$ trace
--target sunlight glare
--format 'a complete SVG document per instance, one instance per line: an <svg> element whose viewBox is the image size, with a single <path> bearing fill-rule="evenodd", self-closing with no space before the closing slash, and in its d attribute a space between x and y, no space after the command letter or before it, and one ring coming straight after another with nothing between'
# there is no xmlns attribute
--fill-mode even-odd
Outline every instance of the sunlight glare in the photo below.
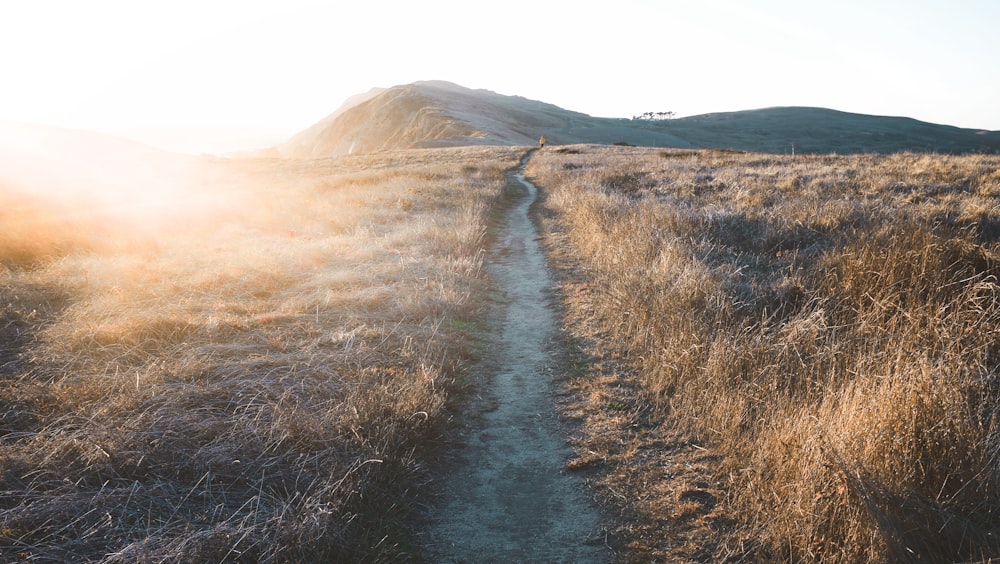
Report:
<svg viewBox="0 0 1000 564"><path fill-rule="evenodd" d="M138 144L107 136L78 131L17 124L1 124L0 129L0 175L5 200L17 197L35 202L46 207L55 218L102 226L107 222L128 227L141 237L168 233L191 227L191 222L206 220L234 210L235 201L209 186L204 161L195 158L166 153Z"/></svg>

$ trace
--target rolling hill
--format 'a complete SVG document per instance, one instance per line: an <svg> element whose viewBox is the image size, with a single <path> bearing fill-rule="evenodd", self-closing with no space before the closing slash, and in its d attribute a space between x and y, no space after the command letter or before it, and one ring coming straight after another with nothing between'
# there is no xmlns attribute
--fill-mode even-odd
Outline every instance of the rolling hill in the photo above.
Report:
<svg viewBox="0 0 1000 564"><path fill-rule="evenodd" d="M543 134L551 144L597 143L684 148L714 148L783 153L794 151L816 153L846 153L916 151L949 153L1000 152L1000 132L960 128L923 122L908 118L864 115L811 107L782 107L701 115L678 119L657 121L594 117L523 97L502 95L488 90L474 90L443 81L429 81L372 90L347 100L338 110L277 148L280 154L287 157L316 158L352 153L408 148L475 145L533 145Z"/></svg>

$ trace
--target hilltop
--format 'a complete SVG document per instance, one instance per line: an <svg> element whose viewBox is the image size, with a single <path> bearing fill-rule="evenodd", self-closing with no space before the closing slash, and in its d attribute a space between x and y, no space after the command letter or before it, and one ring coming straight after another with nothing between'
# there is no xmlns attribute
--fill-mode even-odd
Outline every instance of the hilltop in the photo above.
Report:
<svg viewBox="0 0 1000 564"><path fill-rule="evenodd" d="M472 90L444 81L430 81L373 90L350 99L334 113L292 138L278 150L286 156L305 157L322 157L352 153L411 148L474 145L532 145L543 135L554 144L625 142L636 145L689 146L685 141L657 128L639 127L627 120L596 118L546 103L517 96L508 96L485 90Z"/></svg>
<svg viewBox="0 0 1000 564"><path fill-rule="evenodd" d="M279 153L287 157L316 158L355 153L412 148L477 145L532 145L543 134L551 144L597 143L680 148L712 148L784 153L793 151L817 153L846 153L915 151L953 153L1000 152L1000 132L958 128L901 117L873 116L812 107L782 107L709 114L669 120L644 120L594 117L536 100L471 89L443 81L428 81L373 90L350 98L338 110L277 148Z"/></svg>

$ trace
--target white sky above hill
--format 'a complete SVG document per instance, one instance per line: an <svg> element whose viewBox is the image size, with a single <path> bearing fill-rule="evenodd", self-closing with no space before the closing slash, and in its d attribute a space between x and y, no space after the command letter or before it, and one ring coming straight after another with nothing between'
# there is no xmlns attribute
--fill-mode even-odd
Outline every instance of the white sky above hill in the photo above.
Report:
<svg viewBox="0 0 1000 564"><path fill-rule="evenodd" d="M536 99L597 116L629 117L648 111L675 111L679 116L784 105L818 106L877 115L902 115L936 123L1000 130L1000 2L989 0L843 0L838 2L697 0L587 2L543 0L492 2L449 1L189 0L155 1L113 0L0 0L0 119L117 132L156 144L198 152L213 142L228 149L269 144L305 128L335 110L346 98L376 86L386 87L421 80L441 80Z"/></svg>

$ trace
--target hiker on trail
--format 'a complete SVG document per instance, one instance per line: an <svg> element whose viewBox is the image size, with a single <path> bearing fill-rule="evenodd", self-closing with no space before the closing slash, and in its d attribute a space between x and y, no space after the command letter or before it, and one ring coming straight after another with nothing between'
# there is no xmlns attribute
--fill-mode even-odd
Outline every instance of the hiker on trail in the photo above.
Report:
<svg viewBox="0 0 1000 564"><path fill-rule="evenodd" d="M545 147L544 146L546 141L544 136L542 136L539 141L540 149Z"/></svg>

